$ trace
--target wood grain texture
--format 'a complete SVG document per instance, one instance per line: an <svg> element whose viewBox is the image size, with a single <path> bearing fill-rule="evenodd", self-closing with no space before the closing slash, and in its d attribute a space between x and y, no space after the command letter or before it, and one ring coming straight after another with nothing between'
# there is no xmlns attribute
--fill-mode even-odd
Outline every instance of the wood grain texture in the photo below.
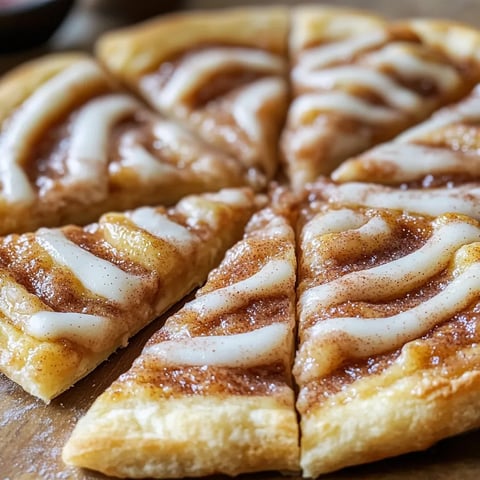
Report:
<svg viewBox="0 0 480 480"><path fill-rule="evenodd" d="M79 417L86 411L96 397L121 373L128 369L148 338L161 326L163 320L159 319L133 339L128 347L117 353L74 387L53 401L47 406L25 393L0 373L0 480L91 480L108 478L102 475L65 466L61 460L61 449ZM322 477L326 480L404 480L414 478L425 480L476 480L480 478L480 430L444 441L425 452L411 454L360 467L352 468ZM467 22L480 27L480 2L476 0L458 0L449 2L442 0L407 0L397 1L375 0L333 0L325 3L369 9L392 18L422 16L449 18ZM79 1L68 21L48 46L20 54L0 57L0 71L4 71L19 62L46 52L66 48L90 48L97 34L106 29L119 26L118 20L84 7ZM258 0L231 1L221 0L192 0L185 2L188 8L215 8L223 6L257 4ZM273 473L241 476L241 480L265 479L278 480L285 478ZM303 1L281 1L268 3L299 4Z"/></svg>

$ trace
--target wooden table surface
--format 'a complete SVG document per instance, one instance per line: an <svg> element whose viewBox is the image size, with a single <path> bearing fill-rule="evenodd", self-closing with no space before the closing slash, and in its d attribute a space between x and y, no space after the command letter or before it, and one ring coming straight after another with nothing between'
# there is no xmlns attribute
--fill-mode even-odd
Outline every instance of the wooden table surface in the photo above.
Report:
<svg viewBox="0 0 480 480"><path fill-rule="evenodd" d="M78 418L83 414L93 401L117 376L128 368L133 360L139 353L144 343L163 322L159 319L133 339L128 347L115 354L95 371L48 406L26 394L16 385L0 374L0 480L61 480L65 479L82 480L107 478L99 474L67 467L61 461L60 454L64 443ZM322 477L326 479L399 480L414 478L429 480L476 480L480 478L480 430L444 441L427 451L403 456L369 465L350 469ZM91 6L98 0L86 0L78 3L61 28L48 45L25 52L0 56L0 73L26 59L51 51L70 49L89 50L97 35L107 29L122 25L128 21L124 16L106 12L100 13ZM419 16L442 17L464 21L480 26L480 2L476 0L400 0L396 1L368 0L341 0L331 3L371 9L393 18ZM231 2L216 0L194 0L184 2L185 8L211 8L237 4L259 4L255 0ZM245 479L279 479L278 474L258 474L239 477ZM283 1L288 4L302 3Z"/></svg>

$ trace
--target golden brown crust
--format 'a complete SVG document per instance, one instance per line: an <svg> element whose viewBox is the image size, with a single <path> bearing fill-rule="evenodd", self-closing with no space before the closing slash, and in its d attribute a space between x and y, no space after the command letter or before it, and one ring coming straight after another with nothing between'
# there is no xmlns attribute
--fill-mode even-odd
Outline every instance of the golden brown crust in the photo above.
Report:
<svg viewBox="0 0 480 480"><path fill-rule="evenodd" d="M161 478L176 478L193 475L198 476L220 473L231 475L262 470L281 470L295 472L298 468L298 453L295 411L274 398L258 397L219 396L174 398L168 400L156 395L155 389L137 389L118 401L114 394L104 395L97 400L86 416L81 419L63 452L63 460L69 465L81 465L110 475L138 478L150 477Z"/></svg>
<svg viewBox="0 0 480 480"><path fill-rule="evenodd" d="M134 87L138 78L142 75L156 69L160 63L177 53L206 44L237 45L257 47L283 55L286 49L286 38L288 18L286 9L281 7L262 7L260 8L241 8L210 11L186 12L160 17L138 25L106 34L100 38L96 46L96 52L101 61L114 73Z"/></svg>
<svg viewBox="0 0 480 480"><path fill-rule="evenodd" d="M312 408L302 419L302 467L305 476L313 477L348 466L370 462L412 451L426 449L440 440L480 426L480 348L472 347L459 350L454 355L465 364L463 369L454 374L446 375L441 366L430 370L420 369L409 374L399 374L394 382L389 381L390 372L372 376L354 384L339 395L332 396L327 405Z"/></svg>

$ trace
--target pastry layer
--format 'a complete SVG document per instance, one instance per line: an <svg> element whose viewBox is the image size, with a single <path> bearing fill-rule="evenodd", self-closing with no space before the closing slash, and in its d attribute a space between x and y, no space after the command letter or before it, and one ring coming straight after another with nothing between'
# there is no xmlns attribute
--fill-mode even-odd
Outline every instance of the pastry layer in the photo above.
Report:
<svg viewBox="0 0 480 480"><path fill-rule="evenodd" d="M304 208L301 222L298 290L299 346L295 360L294 373L299 389L297 408L301 416L301 465L305 476L311 477L350 466L426 448L444 438L480 426L479 404L480 358L477 311L480 286L478 279L480 260L480 224L463 215L446 214L436 218L391 210L326 205L314 202Z"/></svg>
<svg viewBox="0 0 480 480"><path fill-rule="evenodd" d="M340 162L394 136L410 126L424 119L439 107L466 95L480 77L477 48L480 38L478 31L463 25L435 20L388 22L367 13L327 7L299 7L292 15L292 30L289 41L293 65L291 76L294 99L290 106L286 126L282 135L282 150L288 175L296 190L320 175L329 174ZM455 51L450 45L464 45Z"/></svg>
<svg viewBox="0 0 480 480"><path fill-rule="evenodd" d="M170 15L129 28L107 34L98 41L97 53L107 68L124 81L158 110L186 122L195 131L206 140L239 159L251 174L250 179L263 188L277 170L277 144L287 108L288 92L286 80L286 49L288 22L287 10L279 7L247 9L231 9Z"/></svg>
<svg viewBox="0 0 480 480"><path fill-rule="evenodd" d="M0 239L0 295L3 299L0 305L0 370L30 393L48 402L89 372L120 346L125 346L130 337L205 280L207 274L219 261L228 247L242 234L244 225L255 208L254 196L250 190L223 190L219 193L187 197L170 209L146 207L123 214L106 214L99 222L83 228L71 226L60 229L42 229L33 234L13 235Z"/></svg>
<svg viewBox="0 0 480 480"><path fill-rule="evenodd" d="M131 368L100 396L75 429L63 452L63 458L66 463L90 468L116 476L171 478L217 474L233 475L264 470L298 471L298 429L290 371L294 348L294 293L296 262L293 230L289 223L290 213L285 216L266 208L254 216L247 227L244 239L229 250L220 266L210 274L205 286L151 338Z"/></svg>
<svg viewBox="0 0 480 480"><path fill-rule="evenodd" d="M107 211L128 209L144 205L171 204L188 194L248 184L249 173L239 162L210 146L182 127L154 113L135 98L120 90L94 60L84 54L46 56L17 68L0 80L0 118L1 124L0 147L0 233L31 231L41 226L54 226L71 223L84 224L94 220Z"/></svg>

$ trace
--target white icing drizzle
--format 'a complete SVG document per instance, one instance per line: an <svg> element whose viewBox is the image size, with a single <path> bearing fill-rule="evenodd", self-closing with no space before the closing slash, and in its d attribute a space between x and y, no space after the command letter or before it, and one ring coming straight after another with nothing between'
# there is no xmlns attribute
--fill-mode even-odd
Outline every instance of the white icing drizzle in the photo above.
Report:
<svg viewBox="0 0 480 480"><path fill-rule="evenodd" d="M60 230L39 229L36 236L37 242L46 250L53 260L71 271L78 279L86 289L111 301L121 303L131 301L133 293L142 286L142 278L123 271L115 265L88 252L66 238Z"/></svg>
<svg viewBox="0 0 480 480"><path fill-rule="evenodd" d="M377 68L386 67L393 68L397 74L403 77L424 78L428 78L434 80L438 87L443 91L455 88L460 82L460 76L456 70L452 66L422 59L420 49L416 55L412 43L396 42L387 45L380 50L367 54L364 59L366 63Z"/></svg>
<svg viewBox="0 0 480 480"><path fill-rule="evenodd" d="M428 120L415 127L408 130L396 138L396 142L411 142L422 138L446 126L465 121L479 122L480 118L480 90L478 87L474 90L474 94L452 107L448 106L438 111Z"/></svg>
<svg viewBox="0 0 480 480"><path fill-rule="evenodd" d="M26 100L12 118L10 123L2 135L0 143L0 171L2 187L2 195L10 202L30 204L35 200L35 193L21 165L23 160L24 150L29 138L49 119L65 108L75 96L79 86L99 78L104 78L100 68L91 61L81 61L66 69L43 84Z"/></svg>
<svg viewBox="0 0 480 480"><path fill-rule="evenodd" d="M137 145L131 141L133 136L126 134L120 139L119 150L121 158L120 162L113 162L109 164L109 172L113 174L119 171L124 167L130 167L134 169L137 176L144 181L148 181L154 179L161 179L165 181L173 180L177 177L179 172L176 167L167 163L163 162L154 156L141 145Z"/></svg>
<svg viewBox="0 0 480 480"><path fill-rule="evenodd" d="M432 235L423 246L414 252L399 259L367 270L352 272L332 281L307 290L302 296L299 303L302 316L311 316L320 308L325 308L349 301L367 301L378 302L402 294L406 291L419 287L428 279L446 267L452 255L464 244L480 241L480 229L474 225L458 221L444 223L444 218L434 223L434 231Z"/></svg>
<svg viewBox="0 0 480 480"><path fill-rule="evenodd" d="M144 207L135 210L127 214L128 218L137 226L154 236L165 240L179 248L186 253L198 242L198 238L183 226L171 220L165 215L160 213L153 208L149 207Z"/></svg>
<svg viewBox="0 0 480 480"><path fill-rule="evenodd" d="M318 214L304 226L302 233L302 242L311 242L315 237L332 233L337 233L346 230L356 229L364 225L367 220L366 216L358 212L353 211L349 209L339 209L337 210L328 210L327 212Z"/></svg>
<svg viewBox="0 0 480 480"><path fill-rule="evenodd" d="M162 364L171 365L179 365L200 366L204 365L230 367L241 367L245 368L282 361L289 357L289 340L291 333L289 326L285 324L277 323L244 333L222 336L206 336L166 341L144 347L143 355L152 355L159 359Z"/></svg>
<svg viewBox="0 0 480 480"><path fill-rule="evenodd" d="M216 290L196 298L184 306L185 310L195 312L200 316L204 318L214 315L220 315L225 312L242 306L246 304L261 295L267 295L276 291L280 283L291 281L293 284L295 280L295 273L292 264L285 260L271 260L256 273L250 277L231 285Z"/></svg>
<svg viewBox="0 0 480 480"><path fill-rule="evenodd" d="M119 94L105 96L91 100L82 107L73 123L72 128L71 144L67 156L66 163L68 174L64 179L65 183L86 182L90 181L96 183L105 176L108 161L107 152L108 141L110 130L120 119L132 113L139 107L139 103L130 96Z"/></svg>
<svg viewBox="0 0 480 480"><path fill-rule="evenodd" d="M403 190L372 184L351 182L340 185L326 184L323 188L323 193L332 202L367 206L378 208L387 208L410 211L433 216L437 216L446 213L462 213L478 219L480 218L480 188L467 184L459 187L449 188L415 189Z"/></svg>
<svg viewBox="0 0 480 480"><path fill-rule="evenodd" d="M353 37L342 40L329 43L308 49L302 53L299 59L300 68L306 70L311 70L323 68L334 62L344 62L349 60L360 52L382 44L387 40L387 34L383 31L378 31L372 33Z"/></svg>
<svg viewBox="0 0 480 480"><path fill-rule="evenodd" d="M422 98L417 94L403 87L391 79L388 75L372 70L364 66L352 65L350 66L341 66L307 73L303 71L293 70L293 77L295 82L306 87L324 89L331 89L338 86L347 85L360 85L371 89L380 95L389 104L402 111L414 111L418 109Z"/></svg>
<svg viewBox="0 0 480 480"><path fill-rule="evenodd" d="M211 48L190 55L182 60L165 86L162 90L154 93L148 91L148 81L143 84L144 89L157 108L170 110L183 101L187 96L206 83L213 74L232 67L239 67L256 71L272 73L281 73L284 68L284 62L280 57L264 51L241 48Z"/></svg>
<svg viewBox="0 0 480 480"><path fill-rule="evenodd" d="M411 309L392 316L381 318L366 318L350 317L332 318L318 323L309 330L309 339L304 343L303 350L310 348L322 349L325 341L328 345L335 341L341 350L337 354L337 358L326 357L323 365L319 363L311 374L318 375L324 375L336 367L343 361L343 357L365 357L377 354L397 348L408 342L421 336L440 323L447 320L479 298L480 290L480 263L474 263L468 267L445 287L439 294Z"/></svg>
<svg viewBox="0 0 480 480"><path fill-rule="evenodd" d="M205 194L205 197L210 200L227 204L236 207L246 207L251 205L252 201L246 190L239 188L226 188L215 193L209 194Z"/></svg>
<svg viewBox="0 0 480 480"><path fill-rule="evenodd" d="M480 157L476 155L470 155L457 151L441 148L396 142L390 142L374 148L356 158L346 161L332 173L331 178L335 181L342 182L356 180L368 180L368 170L381 171L386 171L383 178L385 182L391 183L412 181L430 174L449 173L466 173L472 175L480 175Z"/></svg>
<svg viewBox="0 0 480 480"><path fill-rule="evenodd" d="M232 115L237 123L247 134L252 140L259 141L263 140L263 126L259 119L258 112L268 101L278 99L286 94L286 86L284 82L281 78L270 77L253 82L242 89L233 102L232 111Z"/></svg>
<svg viewBox="0 0 480 480"><path fill-rule="evenodd" d="M67 312L40 311L30 316L26 322L24 328L26 333L40 340L53 341L64 338L88 348L93 351L100 351L108 348L109 340L113 334L116 338L120 335L118 322L113 323L111 319L99 316L87 314Z"/></svg>
<svg viewBox="0 0 480 480"><path fill-rule="evenodd" d="M356 119L375 124L386 122L391 122L399 118L399 113L389 108L374 105L358 97L347 92L336 91L325 93L310 93L302 95L295 99L291 106L289 116L292 123L297 124L301 124L305 116L311 115L312 111L317 110L324 112L340 112Z"/></svg>

